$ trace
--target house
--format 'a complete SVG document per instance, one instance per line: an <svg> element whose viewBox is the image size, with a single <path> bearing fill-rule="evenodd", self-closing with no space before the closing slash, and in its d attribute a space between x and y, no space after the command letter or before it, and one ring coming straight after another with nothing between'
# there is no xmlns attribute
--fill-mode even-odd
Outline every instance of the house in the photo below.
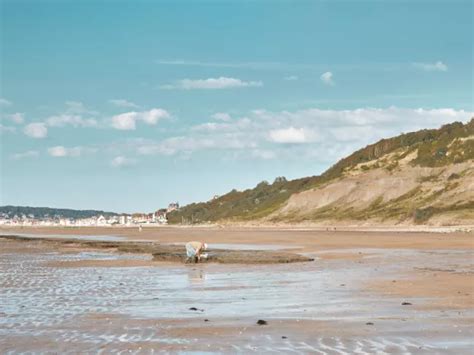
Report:
<svg viewBox="0 0 474 355"><path fill-rule="evenodd" d="M107 224L107 222L106 218L102 215L101 215L97 218L96 223L99 226L103 226Z"/></svg>
<svg viewBox="0 0 474 355"><path fill-rule="evenodd" d="M167 224L167 209L158 209L154 214L154 219L156 223L165 224Z"/></svg>

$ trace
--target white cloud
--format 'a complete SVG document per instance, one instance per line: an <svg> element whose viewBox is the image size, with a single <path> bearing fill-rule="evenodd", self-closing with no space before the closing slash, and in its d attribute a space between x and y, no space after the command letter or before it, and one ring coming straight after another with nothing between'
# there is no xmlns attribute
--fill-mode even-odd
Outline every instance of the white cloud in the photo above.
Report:
<svg viewBox="0 0 474 355"><path fill-rule="evenodd" d="M22 113L15 113L13 114L7 115L6 118L13 122L17 124L22 124L24 121L24 114Z"/></svg>
<svg viewBox="0 0 474 355"><path fill-rule="evenodd" d="M79 115L64 114L49 117L46 121L46 124L51 127L63 127L67 125L70 125L74 127L96 127L98 123L95 119L86 119Z"/></svg>
<svg viewBox="0 0 474 355"><path fill-rule="evenodd" d="M3 98L0 98L0 107L2 106L6 107L4 106L9 106L13 104L8 100Z"/></svg>
<svg viewBox="0 0 474 355"><path fill-rule="evenodd" d="M165 110L159 108L155 108L148 111L136 112L134 111L120 114L112 117L112 127L119 130L136 130L136 122L140 120L149 125L155 125L162 119L168 118L172 116Z"/></svg>
<svg viewBox="0 0 474 355"><path fill-rule="evenodd" d="M440 71L444 72L448 70L448 66L441 61L438 61L434 63L413 63L413 66L419 69L426 71Z"/></svg>
<svg viewBox="0 0 474 355"><path fill-rule="evenodd" d="M66 113L69 114L83 114L94 115L98 114L98 112L93 110L88 109L82 102L76 101L66 101L65 103L67 107L66 109Z"/></svg>
<svg viewBox="0 0 474 355"><path fill-rule="evenodd" d="M213 114L211 117L216 120L227 122L231 121L232 119L232 117L227 113L218 112L218 113Z"/></svg>
<svg viewBox="0 0 474 355"><path fill-rule="evenodd" d="M159 120L170 117L170 115L166 110L158 108L155 108L148 111L141 112L139 118L140 118L146 123L150 125L153 125L157 124Z"/></svg>
<svg viewBox="0 0 474 355"><path fill-rule="evenodd" d="M119 142L109 146L108 151L116 156L129 156L130 154L176 156L180 158L187 158L198 152L214 153L221 159L280 159L287 161L298 159L306 159L317 164L330 164L360 148L384 138L395 136L403 132L415 131L424 128L435 128L454 121L466 121L473 117L474 113L450 108L434 109L407 109L395 107L387 108L361 108L350 110L323 110L316 108L293 111L270 111L262 109L248 112L246 117L219 122L215 121L205 122L180 130L180 135L170 137L162 140L136 139Z"/></svg>
<svg viewBox="0 0 474 355"><path fill-rule="evenodd" d="M118 168L133 165L135 164L135 160L134 159L130 159L123 156L118 156L111 160L110 165L113 167Z"/></svg>
<svg viewBox="0 0 474 355"><path fill-rule="evenodd" d="M333 73L328 71L328 72L323 73L320 78L321 80L324 84L332 86L335 85L333 78Z"/></svg>
<svg viewBox="0 0 474 355"><path fill-rule="evenodd" d="M77 157L81 155L83 151L83 147L79 147L67 148L63 146L54 146L56 147L52 147L48 148L48 154L53 157Z"/></svg>
<svg viewBox="0 0 474 355"><path fill-rule="evenodd" d="M239 88L246 87L260 87L264 84L260 81L244 81L240 79L236 78L226 77L218 77L220 78L196 79L198 80L187 79L179 80L176 84L170 85L165 85L160 88L165 89L181 89L185 90L202 89L206 90L219 89Z"/></svg>
<svg viewBox="0 0 474 355"><path fill-rule="evenodd" d="M11 157L11 159L16 160L18 160L30 158L34 158L39 156L39 152L35 150L30 150L25 152L13 154Z"/></svg>
<svg viewBox="0 0 474 355"><path fill-rule="evenodd" d="M16 131L16 128L11 126L6 126L0 123L0 133L8 132L12 132L11 133Z"/></svg>
<svg viewBox="0 0 474 355"><path fill-rule="evenodd" d="M137 112L127 112L129 113L125 113L117 115L112 117L112 127L119 130L135 130L136 128L136 121L138 114Z"/></svg>
<svg viewBox="0 0 474 355"><path fill-rule="evenodd" d="M112 99L108 101L108 102L118 107L125 108L139 108L139 106L134 103L124 99Z"/></svg>
<svg viewBox="0 0 474 355"><path fill-rule="evenodd" d="M298 76L292 75L288 76L287 75L284 79L284 80L291 81L295 81L299 79Z"/></svg>
<svg viewBox="0 0 474 355"><path fill-rule="evenodd" d="M269 139L276 143L282 143L286 144L291 143L303 143L307 142L307 136L304 129L301 128L299 129L292 127L288 127L290 128L271 130L269 133Z"/></svg>
<svg viewBox="0 0 474 355"><path fill-rule="evenodd" d="M31 123L25 126L23 131L27 136L38 139L44 138L47 136L48 130L45 124L46 123L37 122L35 123Z"/></svg>

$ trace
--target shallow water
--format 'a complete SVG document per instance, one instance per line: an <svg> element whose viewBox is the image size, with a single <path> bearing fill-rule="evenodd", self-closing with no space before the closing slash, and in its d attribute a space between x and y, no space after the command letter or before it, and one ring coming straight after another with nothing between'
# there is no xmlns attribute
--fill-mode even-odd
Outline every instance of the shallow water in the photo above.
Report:
<svg viewBox="0 0 474 355"><path fill-rule="evenodd" d="M273 251L289 249L297 249L301 247L295 246L289 246L273 244L256 244L234 243L209 243L208 245L209 249L216 249L239 250L252 250ZM184 248L185 243L167 243L173 245L183 245Z"/></svg>
<svg viewBox="0 0 474 355"><path fill-rule="evenodd" d="M129 240L125 237L112 235L79 235L69 234L65 235L61 234L41 234L23 233L19 233L15 232L14 234L21 237L36 238L41 239L41 238L64 239L76 239L80 240L103 241L124 241ZM9 234L0 233L0 236L7 235L11 235Z"/></svg>
<svg viewBox="0 0 474 355"><path fill-rule="evenodd" d="M244 352L349 353L388 353L437 352L468 353L473 346L472 311L468 310L462 312L418 311L411 307L401 307L399 298L384 298L362 289L360 280L372 279L381 271L370 262L333 262L324 264L316 262L286 265L252 265L248 266L211 264L191 265L160 264L148 267L88 267L66 268L46 266L53 261L144 259L148 256L108 253L91 251L64 254L48 251L35 253L0 252L0 348L6 352L68 350L68 344L74 343L75 351L93 351L101 349L111 352L151 353L157 349L190 352ZM383 259L396 256L405 263L431 265L444 268L459 267L459 260L470 260L467 253L450 251L428 252L394 250L379 252L369 257ZM238 329L227 338L208 333L195 335L186 331L187 327L202 327L204 317L215 327L230 327ZM324 331L312 326L287 329L285 324L316 321L329 327ZM255 329L256 319L266 319L271 326ZM401 264L386 266L384 272L396 273ZM289 331L289 338L283 340L281 331ZM375 322L374 327L368 327L365 322ZM415 298L414 303L423 301Z"/></svg>

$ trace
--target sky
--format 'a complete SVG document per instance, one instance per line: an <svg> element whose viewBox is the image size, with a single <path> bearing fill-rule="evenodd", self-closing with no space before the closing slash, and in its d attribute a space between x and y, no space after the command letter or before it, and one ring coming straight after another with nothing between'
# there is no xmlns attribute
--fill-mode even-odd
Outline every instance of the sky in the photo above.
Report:
<svg viewBox="0 0 474 355"><path fill-rule="evenodd" d="M264 179L271 182L279 175L289 179L320 174L339 159L368 144L405 132L437 127L453 121L467 122L473 115L473 1L255 1L84 1L0 0L0 158L0 204L107 210L119 212L150 212L176 201L182 204L206 200L234 189L249 189Z"/></svg>

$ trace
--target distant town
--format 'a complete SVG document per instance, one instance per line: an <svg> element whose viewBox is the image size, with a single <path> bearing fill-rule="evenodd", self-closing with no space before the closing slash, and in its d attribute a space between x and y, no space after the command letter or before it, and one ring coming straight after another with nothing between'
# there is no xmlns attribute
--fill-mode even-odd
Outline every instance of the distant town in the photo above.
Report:
<svg viewBox="0 0 474 355"><path fill-rule="evenodd" d="M165 225L168 223L167 214L175 210L179 209L179 202L174 202L169 204L167 208L162 208L150 213L116 214L99 214L82 218L78 217L66 217L60 214L48 214L36 215L33 213L12 213L0 212L0 225L15 226L68 226L72 227L97 226L131 226L154 225Z"/></svg>

